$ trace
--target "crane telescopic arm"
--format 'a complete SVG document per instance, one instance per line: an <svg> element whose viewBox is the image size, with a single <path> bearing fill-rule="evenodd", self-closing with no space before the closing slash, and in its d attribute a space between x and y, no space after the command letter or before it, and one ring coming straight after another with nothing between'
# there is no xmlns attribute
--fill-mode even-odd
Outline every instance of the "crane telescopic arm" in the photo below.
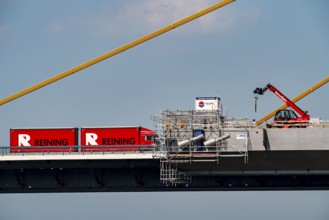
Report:
<svg viewBox="0 0 329 220"><path fill-rule="evenodd" d="M236 0L224 0L217 3L196 13L189 16L171 24L149 34L135 40L118 48L108 52L102 55L81 64L57 75L25 89L21 91L7 97L1 100L0 101L0 106L21 97L25 95L48 85L57 81L73 74L91 66L107 59L129 49L163 34L172 30L189 22L207 14L218 9L235 1Z"/></svg>
<svg viewBox="0 0 329 220"><path fill-rule="evenodd" d="M308 95L321 87L329 82L329 76L326 77L320 81L304 91L292 99L290 100L294 103L300 100ZM260 125L275 115L277 111L282 110L288 107L288 105L287 104L283 104L283 105L277 108L273 111L262 118L256 122L257 127L259 125Z"/></svg>
<svg viewBox="0 0 329 220"><path fill-rule="evenodd" d="M276 88L273 85L269 84L266 87L262 88L257 88L254 90L254 94L261 95L263 95L265 91L269 90L272 92L290 107L296 111L304 120L309 120L310 118L310 116L306 112L301 109L288 98L283 94Z"/></svg>

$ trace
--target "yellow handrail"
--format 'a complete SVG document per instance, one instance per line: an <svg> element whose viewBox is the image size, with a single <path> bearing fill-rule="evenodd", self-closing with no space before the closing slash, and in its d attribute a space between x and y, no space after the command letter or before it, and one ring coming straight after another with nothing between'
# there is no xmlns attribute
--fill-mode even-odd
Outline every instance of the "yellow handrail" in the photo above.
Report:
<svg viewBox="0 0 329 220"><path fill-rule="evenodd" d="M55 76L41 82L25 89L21 91L7 97L1 100L0 101L0 106L25 95L48 85L82 70L93 65L118 54L122 52L138 45L152 39L169 31L207 14L226 5L231 3L236 0L224 0L217 3L196 13L189 16L171 24L151 33L133 41L120 47L88 61L61 73Z"/></svg>
<svg viewBox="0 0 329 220"><path fill-rule="evenodd" d="M319 88L325 84L329 82L329 77L327 77L325 78L311 87L300 94L291 100L294 103L298 101L311 93ZM276 109L272 112L262 118L258 121L256 123L257 126L268 120L269 118L273 117L276 113L278 111L284 109L288 107L287 104L285 104Z"/></svg>

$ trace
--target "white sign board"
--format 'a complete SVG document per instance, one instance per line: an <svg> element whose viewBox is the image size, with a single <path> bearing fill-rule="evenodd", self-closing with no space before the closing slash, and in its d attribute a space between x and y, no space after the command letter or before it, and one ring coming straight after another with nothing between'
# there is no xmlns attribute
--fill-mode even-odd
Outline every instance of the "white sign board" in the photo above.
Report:
<svg viewBox="0 0 329 220"><path fill-rule="evenodd" d="M216 111L220 110L220 98L218 97L196 97L195 102L195 110L198 111Z"/></svg>
<svg viewBox="0 0 329 220"><path fill-rule="evenodd" d="M242 139L246 139L247 134L245 133L241 133L236 135L236 139L241 140Z"/></svg>

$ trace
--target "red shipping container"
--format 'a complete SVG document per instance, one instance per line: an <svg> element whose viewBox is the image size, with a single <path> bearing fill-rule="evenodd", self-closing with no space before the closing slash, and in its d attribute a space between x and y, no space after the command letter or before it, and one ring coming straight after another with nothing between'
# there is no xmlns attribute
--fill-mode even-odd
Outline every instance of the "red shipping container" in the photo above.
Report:
<svg viewBox="0 0 329 220"><path fill-rule="evenodd" d="M155 132L147 128L141 127L94 127L92 128L81 128L81 151L85 152L88 151L138 151L144 148L148 148L153 146L154 140ZM91 146L93 147L86 147Z"/></svg>
<svg viewBox="0 0 329 220"><path fill-rule="evenodd" d="M77 150L74 146L78 146L78 136L79 128L28 128L24 129L20 128L18 129L10 129L10 144L11 148L10 152L14 153L21 152L72 152Z"/></svg>

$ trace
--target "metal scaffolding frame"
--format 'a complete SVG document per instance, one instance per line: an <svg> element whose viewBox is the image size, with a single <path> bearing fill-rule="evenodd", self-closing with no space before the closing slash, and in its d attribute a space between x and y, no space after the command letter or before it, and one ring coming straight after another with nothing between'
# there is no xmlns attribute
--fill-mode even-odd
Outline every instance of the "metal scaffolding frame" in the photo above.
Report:
<svg viewBox="0 0 329 220"><path fill-rule="evenodd" d="M166 110L161 112L158 116L152 116L155 130L157 134L156 141L159 145L159 151L161 152L160 169L160 178L161 182L167 185L187 185L191 180L191 176L185 175L183 171L178 170L176 165L180 163L211 162L220 163L220 159L224 157L243 157L246 164L248 161L248 149L250 145L249 133L246 127L250 127L251 123L246 119L228 119L222 115L220 110L212 111L178 110ZM230 138L233 140L225 140Z"/></svg>

